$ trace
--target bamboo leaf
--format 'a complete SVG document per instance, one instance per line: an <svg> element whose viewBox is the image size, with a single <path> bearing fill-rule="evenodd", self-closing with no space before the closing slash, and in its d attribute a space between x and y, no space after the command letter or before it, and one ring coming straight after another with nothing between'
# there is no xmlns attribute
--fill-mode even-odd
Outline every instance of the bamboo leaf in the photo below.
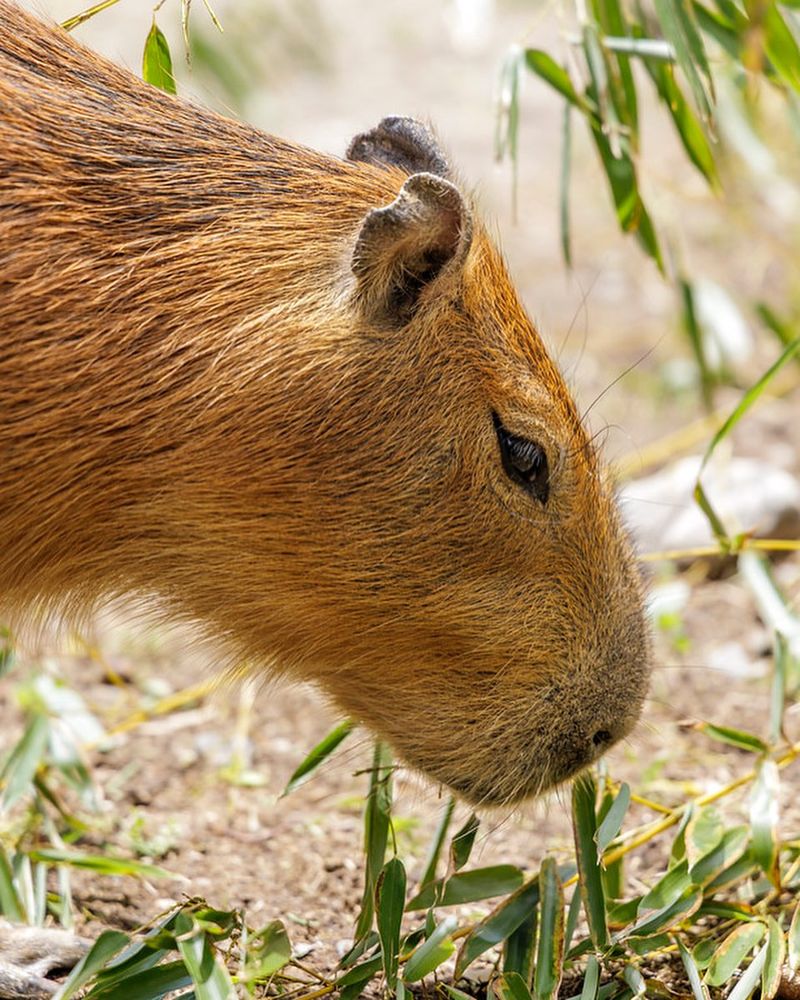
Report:
<svg viewBox="0 0 800 1000"><path fill-rule="evenodd" d="M645 65L649 74L655 85L660 98L668 110L672 121L683 146L691 161L707 181L712 190L716 192L720 190L720 184L712 149L702 125L684 96L675 78L674 67L670 64L646 59Z"/></svg>
<svg viewBox="0 0 800 1000"><path fill-rule="evenodd" d="M533 984L533 992L536 1000L553 1000L557 996L562 976L564 951L564 902L563 891L556 862L552 857L545 857L539 875L540 905L540 928Z"/></svg>
<svg viewBox="0 0 800 1000"><path fill-rule="evenodd" d="M504 973L492 981L492 986L495 996L501 1000L531 1000L531 993L527 985L519 974L515 972Z"/></svg>
<svg viewBox="0 0 800 1000"><path fill-rule="evenodd" d="M595 836L597 832L597 819L595 810L596 786L593 777L584 775L573 781L572 800L572 817L580 886L586 915L593 944L598 951L604 949L609 943L604 889Z"/></svg>
<svg viewBox="0 0 800 1000"><path fill-rule="evenodd" d="M114 957L131 941L128 935L117 931L103 931L87 953L73 969L68 977L55 994L54 1000L68 1000Z"/></svg>
<svg viewBox="0 0 800 1000"><path fill-rule="evenodd" d="M385 865L379 877L376 892L377 926L380 939L384 973L388 987L393 990L397 977L400 946L401 925L405 906L406 874L402 862L397 858L392 858Z"/></svg>
<svg viewBox="0 0 800 1000"><path fill-rule="evenodd" d="M702 39L695 21L693 9L686 0L654 0L655 9L666 38L674 47L677 62L687 80L700 116L706 119L710 117L714 94L713 82Z"/></svg>
<svg viewBox="0 0 800 1000"><path fill-rule="evenodd" d="M761 1000L771 1000L776 995L781 984L783 967L786 956L786 944L782 930L774 918L770 916L767 918L768 930L767 951L761 978Z"/></svg>
<svg viewBox="0 0 800 1000"><path fill-rule="evenodd" d="M177 90L173 72L172 61L167 40L154 20L145 42L142 67L142 78L148 83L170 94L176 94Z"/></svg>
<svg viewBox="0 0 800 1000"><path fill-rule="evenodd" d="M595 837L598 852L601 856L619 832L630 803L631 792L628 783L623 783L597 830Z"/></svg>
<svg viewBox="0 0 800 1000"><path fill-rule="evenodd" d="M428 856L426 860L424 872L419 884L422 889L436 879L437 868L446 836L455 806L455 798L450 796L435 830Z"/></svg>
<svg viewBox="0 0 800 1000"><path fill-rule="evenodd" d="M721 726L703 722L697 726L698 731L719 741L746 751L762 754L768 751L768 745L756 735L733 728Z"/></svg>
<svg viewBox="0 0 800 1000"><path fill-rule="evenodd" d="M690 876L694 884L707 887L724 871L737 862L746 853L749 842L749 829L745 826L735 826L725 831L718 845L697 860L690 870Z"/></svg>
<svg viewBox="0 0 800 1000"><path fill-rule="evenodd" d="M694 1000L710 1000L710 993L708 988L702 980L698 967L692 954L688 951L680 937L675 937L676 941L692 992Z"/></svg>
<svg viewBox="0 0 800 1000"><path fill-rule="evenodd" d="M712 957L705 975L705 982L711 986L721 986L729 981L733 974L739 967L747 956L756 948L763 938L766 928L759 920L736 927L716 949Z"/></svg>
<svg viewBox="0 0 800 1000"><path fill-rule="evenodd" d="M322 739L307 755L293 772L281 794L281 798L288 795L298 787L348 738L355 728L355 723L348 719L341 722Z"/></svg>
<svg viewBox="0 0 800 1000"><path fill-rule="evenodd" d="M460 830L454 836L450 848L450 855L453 868L456 872L464 866L469 859L480 823L476 816L473 812Z"/></svg>
<svg viewBox="0 0 800 1000"><path fill-rule="evenodd" d="M249 936L247 944L246 963L242 974L247 981L262 980L273 975L290 962L292 955L291 944L285 926L281 920L273 920L257 932Z"/></svg>
<svg viewBox="0 0 800 1000"><path fill-rule="evenodd" d="M571 104L566 100L563 105L560 183L559 209L560 239L563 259L568 268L572 266L572 260L570 222L570 211L569 194L572 156L572 139Z"/></svg>
<svg viewBox="0 0 800 1000"><path fill-rule="evenodd" d="M391 806L392 798L391 781L392 761L389 749L384 743L377 741L374 748L364 820L365 852L365 885L359 917L357 921L355 935L358 942L372 930L374 911L375 887L384 863L391 820Z"/></svg>
<svg viewBox="0 0 800 1000"><path fill-rule="evenodd" d="M528 988L532 985L536 948L538 925L538 908L534 907L517 928L508 937L505 942L503 956L503 971L507 973L514 972L520 975Z"/></svg>
<svg viewBox="0 0 800 1000"><path fill-rule="evenodd" d="M589 112L590 108L585 99L576 91L566 70L557 64L548 53L538 49L526 49L524 55L525 63L527 67L563 96L570 103L585 113Z"/></svg>
<svg viewBox="0 0 800 1000"><path fill-rule="evenodd" d="M741 400L714 435L706 451L699 471L694 493L695 500L704 512L718 540L726 551L730 546L730 541L723 525L710 503L702 485L702 473L720 442L725 439L738 422L757 400L780 371L800 350L800 337L797 337L782 353L779 357L756 382L746 391Z"/></svg>
<svg viewBox="0 0 800 1000"><path fill-rule="evenodd" d="M408 903L407 908L409 912L428 908L433 905L446 906L462 904L508 894L516 890L523 882L523 872L514 865L497 865L454 874L447 879L430 883Z"/></svg>
<svg viewBox="0 0 800 1000"><path fill-rule="evenodd" d="M494 908L487 916L472 928L463 940L456 962L455 979L459 978L472 962L487 950L505 941L532 913L539 901L539 887L538 878L534 878L525 883L518 889Z"/></svg>
<svg viewBox="0 0 800 1000"><path fill-rule="evenodd" d="M23 795L31 790L34 777L43 760L50 733L50 722L45 714L35 714L26 728L22 737L15 746L8 759L0 776L0 780L5 785L0 803L0 812L8 809Z"/></svg>
<svg viewBox="0 0 800 1000"><path fill-rule="evenodd" d="M777 890L781 888L780 872L778 864L778 837L780 781L778 768L775 762L766 758L760 764L751 795L750 811L751 829L751 855Z"/></svg>
<svg viewBox="0 0 800 1000"><path fill-rule="evenodd" d="M767 944L757 954L742 976L728 995L727 1000L747 1000L752 995L759 983L761 973L767 957Z"/></svg>
<svg viewBox="0 0 800 1000"><path fill-rule="evenodd" d="M403 969L402 978L409 983L416 982L423 978L449 958L455 950L455 946L450 936L457 925L457 919L453 917L448 917L437 926L429 937L412 952Z"/></svg>
<svg viewBox="0 0 800 1000"><path fill-rule="evenodd" d="M788 963L791 971L796 972L800 966L800 902L795 903L793 914L787 936Z"/></svg>
<svg viewBox="0 0 800 1000"><path fill-rule="evenodd" d="M800 48L774 0L767 0L764 7L763 20L764 40L765 50L773 67L780 78L796 92L800 92Z"/></svg>
<svg viewBox="0 0 800 1000"><path fill-rule="evenodd" d="M698 910L703 900L702 890L690 884L679 897L669 904L653 912L642 914L634 924L615 936L615 940L622 941L629 937L646 937L673 930L679 924Z"/></svg>

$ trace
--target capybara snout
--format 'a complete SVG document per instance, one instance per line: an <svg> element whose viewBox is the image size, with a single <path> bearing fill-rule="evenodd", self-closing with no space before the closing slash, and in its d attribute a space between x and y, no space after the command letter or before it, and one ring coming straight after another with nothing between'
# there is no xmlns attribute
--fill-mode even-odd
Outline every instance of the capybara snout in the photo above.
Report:
<svg viewBox="0 0 800 1000"><path fill-rule="evenodd" d="M316 683L341 707L390 741L406 761L475 802L508 803L539 793L586 766L634 727L646 689L650 655L640 578L602 466L561 377L518 300L503 264L471 201L428 128L410 119L390 118L353 140L344 161L318 154L162 94L0 0L0 446L0 534L4 540L0 594L12 611L55 605L80 612L104 596L153 595L171 615L203 625L240 662Z"/></svg>

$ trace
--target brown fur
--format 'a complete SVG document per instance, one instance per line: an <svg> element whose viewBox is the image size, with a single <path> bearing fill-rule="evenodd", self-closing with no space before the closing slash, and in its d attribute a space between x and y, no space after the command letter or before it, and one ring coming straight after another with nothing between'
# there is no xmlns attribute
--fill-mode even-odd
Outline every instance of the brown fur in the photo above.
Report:
<svg viewBox="0 0 800 1000"><path fill-rule="evenodd" d="M411 314L394 317L382 290L394 266L371 211L394 202L408 173L379 162L347 162L313 152L160 93L8 3L0 0L0 600L8 612L53 607L82 611L106 596L155 595L171 616L200 623L239 657L321 686L340 706L389 740L406 760L475 801L510 802L560 782L632 728L640 710L650 666L639 576L606 483L565 386L519 302L487 233L444 182L425 182L407 237L424 232L427 197L438 217L450 262L422 286ZM550 498L543 506L508 478L501 465L492 412L512 431L542 444L551 467ZM353 260L360 233L371 258Z"/></svg>

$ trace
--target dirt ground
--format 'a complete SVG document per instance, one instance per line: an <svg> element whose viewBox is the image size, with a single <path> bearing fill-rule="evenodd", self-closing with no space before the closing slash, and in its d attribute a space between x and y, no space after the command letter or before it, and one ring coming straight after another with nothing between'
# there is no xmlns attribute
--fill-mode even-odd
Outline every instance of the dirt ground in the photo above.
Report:
<svg viewBox="0 0 800 1000"><path fill-rule="evenodd" d="M459 169L495 226L525 300L564 368L584 409L595 399L590 424L608 428L606 449L610 459L642 455L639 472L648 472L648 445L700 416L696 393L683 388L676 371L689 354L679 329L677 298L636 246L617 234L605 186L583 136L577 133L572 193L575 270L569 275L561 263L558 231L560 101L531 77L524 86L517 224L511 220L510 172L492 160L493 101L497 67L509 44L522 41L548 48L558 37L545 8L524 3L369 4L340 0L335 5L306 1L292 12L289 4L217 5L229 32L214 45L250 52L242 64L258 81L238 109L260 127L340 154L351 135L391 113L410 113L434 120ZM176 877L155 883L75 876L76 900L93 928L103 925L133 928L184 895L202 895L217 907L244 906L252 926L283 917L295 946L306 945L314 967L328 971L349 943L361 890L361 809L371 742L361 733L309 783L284 799L277 797L295 766L338 717L312 690L257 686L222 690L173 714L148 719L90 754L103 799L102 841L127 852L142 848ZM630 780L639 793L669 804L690 791L712 791L749 767L746 755L711 744L685 724L700 719L765 732L770 637L739 578L710 579L696 566L684 578L691 590L681 619L686 642L658 633L658 664L645 717L634 739L613 750L608 763L613 776ZM732 175L733 204L716 203L684 164L667 123L660 119L647 136L644 154L656 213L684 265L730 288L742 305L764 296L779 303L792 289L788 250L799 229L770 213L757 185ZM25 641L16 677L42 665L76 684L108 730L162 696L214 676L214 651L198 650L187 635L105 616L75 639ZM545 851L570 851L567 796L554 795L512 814L486 815L474 863L504 862L535 870ZM786 396L763 404L737 437L736 453L766 458L796 476L800 470L800 394L796 386ZM442 791L401 770L397 779L399 835L404 857L418 859L409 877L419 876L431 831L446 798ZM80 36L135 68L150 18L149 5L122 4L87 27ZM799 834L800 765L783 774L785 821ZM0 730L5 745L20 729L8 678L0 683ZM775 572L797 609L800 598L800 558L776 563ZM775 345L762 336L742 376L745 382L775 357ZM456 11L468 9L487 16L472 38L457 30ZM643 851L627 868L631 885L647 884L648 855ZM233 758L245 762L252 784L236 784L223 774ZM214 99L208 74L192 83L202 99L230 105L231 92ZM75 12L75 0L38 4L62 17ZM800 740L800 713L789 710L789 737ZM159 17L180 51L168 4ZM108 683L109 669L130 684L122 688ZM719 397L723 405L738 398L730 390Z"/></svg>

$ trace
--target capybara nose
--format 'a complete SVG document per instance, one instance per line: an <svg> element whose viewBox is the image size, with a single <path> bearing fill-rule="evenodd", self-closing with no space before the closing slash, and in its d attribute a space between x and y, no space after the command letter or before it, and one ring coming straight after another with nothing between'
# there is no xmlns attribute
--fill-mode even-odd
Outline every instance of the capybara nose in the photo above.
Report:
<svg viewBox="0 0 800 1000"><path fill-rule="evenodd" d="M613 737L610 730L603 728L596 731L592 737L592 744L601 752L613 742Z"/></svg>
<svg viewBox="0 0 800 1000"><path fill-rule="evenodd" d="M559 780L565 781L590 765L606 752L619 739L619 734L615 734L612 727L604 726L566 734L552 747L559 772Z"/></svg>

